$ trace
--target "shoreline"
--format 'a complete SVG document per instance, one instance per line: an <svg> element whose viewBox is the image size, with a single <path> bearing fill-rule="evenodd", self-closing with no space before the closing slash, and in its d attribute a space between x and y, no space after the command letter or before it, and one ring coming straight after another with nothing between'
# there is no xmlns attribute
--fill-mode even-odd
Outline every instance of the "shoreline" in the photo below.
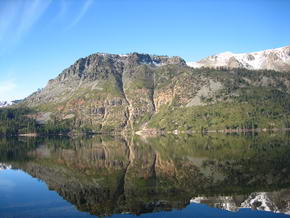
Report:
<svg viewBox="0 0 290 218"><path fill-rule="evenodd" d="M200 134L223 133L249 133L274 132L285 132L290 131L290 128L273 128L271 129L267 128L258 128L254 129L227 129L209 130L199 131L195 130L189 131L183 131L177 130L169 131L165 131L154 129L147 129L141 130L134 132L135 131L128 132L130 131L124 132L104 132L90 133L58 134L48 134L28 133L24 133L12 136L0 136L1 137L44 137L57 136L72 137L70 138L81 136L85 136L106 135L129 135L150 136L154 136L170 134L178 135L181 134Z"/></svg>
<svg viewBox="0 0 290 218"><path fill-rule="evenodd" d="M141 130L134 133L141 136L144 136L148 135L148 136L152 135L156 135L173 134L177 135L180 134L199 134L218 133L247 133L251 132L255 133L264 132L279 132L290 131L290 128L271 128L273 129L265 128L258 128L254 129L224 129L197 131L198 130L182 131L178 130L168 131L162 131L154 129L149 129Z"/></svg>

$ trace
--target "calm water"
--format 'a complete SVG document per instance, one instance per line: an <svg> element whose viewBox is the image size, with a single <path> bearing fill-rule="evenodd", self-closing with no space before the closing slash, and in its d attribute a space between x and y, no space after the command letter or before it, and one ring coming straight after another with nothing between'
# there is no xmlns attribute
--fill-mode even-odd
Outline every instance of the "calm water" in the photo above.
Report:
<svg viewBox="0 0 290 218"><path fill-rule="evenodd" d="M203 136L199 135L165 136L154 138L98 136L91 138L70 139L66 138L24 138L0 139L0 217L94 217L98 216L127 217L134 217L138 214L142 217L194 217L198 218L233 217L290 217L290 138L288 134L282 133L273 134L241 135L215 135Z"/></svg>

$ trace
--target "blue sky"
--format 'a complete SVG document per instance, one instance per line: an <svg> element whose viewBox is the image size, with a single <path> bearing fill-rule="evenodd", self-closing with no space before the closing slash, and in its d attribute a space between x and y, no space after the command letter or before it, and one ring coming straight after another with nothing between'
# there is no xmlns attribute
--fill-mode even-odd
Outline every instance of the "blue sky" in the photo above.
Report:
<svg viewBox="0 0 290 218"><path fill-rule="evenodd" d="M48 80L53 78L79 58L96 52L123 53L138 52L182 57L188 61L195 61L209 55L226 51L238 52L236 53L255 51L285 46L290 44L290 0L284 0L156 0L0 0L0 100L8 100L24 98L36 90L45 86Z"/></svg>

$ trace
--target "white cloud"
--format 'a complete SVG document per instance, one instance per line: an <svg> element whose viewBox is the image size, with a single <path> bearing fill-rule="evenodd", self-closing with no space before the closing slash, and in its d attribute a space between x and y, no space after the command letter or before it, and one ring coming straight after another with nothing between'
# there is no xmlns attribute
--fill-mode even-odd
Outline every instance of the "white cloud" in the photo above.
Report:
<svg viewBox="0 0 290 218"><path fill-rule="evenodd" d="M19 24L18 26L17 33L19 38L20 38L29 31L34 24L38 21L41 16L46 10L49 5L50 5L51 1L52 0L26 0L28 1L23 1L23 5L22 12L18 18L17 23Z"/></svg>
<svg viewBox="0 0 290 218"><path fill-rule="evenodd" d="M20 84L16 83L15 82L11 80L6 80L8 81L0 81L0 101L11 101L16 100L23 99L31 94L35 91L32 87L24 87Z"/></svg>
<svg viewBox="0 0 290 218"><path fill-rule="evenodd" d="M55 24L58 21L62 21L67 14L68 12L69 6L67 0L61 0L57 1L59 2L58 12L54 18L52 18L51 23L51 24Z"/></svg>
<svg viewBox="0 0 290 218"><path fill-rule="evenodd" d="M2 45L4 41L6 45L8 42L13 44L16 43L22 39L39 19L47 9L51 2L51 0L1 0L0 5L0 42Z"/></svg>
<svg viewBox="0 0 290 218"><path fill-rule="evenodd" d="M74 26L81 20L88 10L93 2L93 0L86 0L79 12L77 16L75 18L67 28L68 29L72 28Z"/></svg>
<svg viewBox="0 0 290 218"><path fill-rule="evenodd" d="M10 81L8 81L0 83L0 95L4 94L5 93L13 90L16 86L16 84Z"/></svg>
<svg viewBox="0 0 290 218"><path fill-rule="evenodd" d="M52 20L54 23L57 20L62 20L65 15L67 17L71 3L66 0L6 0L0 0L0 49L4 50L5 45L7 47L17 44L28 33L39 20L43 14L47 11L48 8L52 3L60 6L56 10L56 16ZM82 5L77 14L74 18L70 18L70 22L67 26L67 30L77 25L87 12L94 1L95 0L84 0L80 1Z"/></svg>
<svg viewBox="0 0 290 218"><path fill-rule="evenodd" d="M13 94L12 94L15 90L17 87L15 83L11 81L2 81L4 82L0 82L0 99L1 101L6 100L13 100L15 99L11 99L13 98Z"/></svg>
<svg viewBox="0 0 290 218"><path fill-rule="evenodd" d="M10 30L10 29L14 22L17 15L18 8L17 5L7 4L5 4L0 7L0 41L5 37Z"/></svg>

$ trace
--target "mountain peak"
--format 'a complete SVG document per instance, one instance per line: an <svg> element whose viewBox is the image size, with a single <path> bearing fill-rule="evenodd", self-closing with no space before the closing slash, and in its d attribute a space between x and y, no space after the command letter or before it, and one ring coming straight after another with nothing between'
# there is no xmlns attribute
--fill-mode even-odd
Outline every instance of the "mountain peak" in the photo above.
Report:
<svg viewBox="0 0 290 218"><path fill-rule="evenodd" d="M93 61L94 61L101 64L102 63L106 62L115 63L119 62L119 63L136 65L143 64L155 65L157 66L169 64L177 64L186 65L186 61L181 58L177 56L170 57L168 56L153 55L135 52L132 53L125 54L121 54L98 53L92 54L86 57L78 59L73 65L83 63L89 64Z"/></svg>

